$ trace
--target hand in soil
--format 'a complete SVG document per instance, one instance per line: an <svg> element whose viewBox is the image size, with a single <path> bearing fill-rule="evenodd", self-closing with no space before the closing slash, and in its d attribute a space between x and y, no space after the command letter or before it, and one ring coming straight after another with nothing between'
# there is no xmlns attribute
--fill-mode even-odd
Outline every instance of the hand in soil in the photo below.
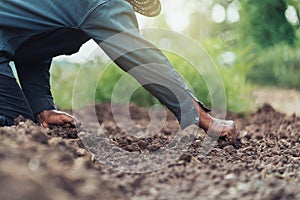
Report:
<svg viewBox="0 0 300 200"><path fill-rule="evenodd" d="M75 127L78 122L78 120L73 116L65 112L63 112L55 110L46 110L39 113L35 116L38 123L40 123L43 127L48 128L50 124L51 125L66 126L66 125L69 126Z"/></svg>
<svg viewBox="0 0 300 200"><path fill-rule="evenodd" d="M221 120L214 118L212 118L208 129L206 131L209 136L217 138L222 140L223 139L227 140L229 143L234 144L236 143L237 137L238 136L235 124L233 121L229 120Z"/></svg>
<svg viewBox="0 0 300 200"><path fill-rule="evenodd" d="M237 136L238 136L235 124L233 121L229 120L222 120L214 118L207 113L196 101L193 101L194 105L199 114L200 118L199 127L200 127L211 137L217 138L223 140L225 139L227 141L231 144L235 145L236 144Z"/></svg>

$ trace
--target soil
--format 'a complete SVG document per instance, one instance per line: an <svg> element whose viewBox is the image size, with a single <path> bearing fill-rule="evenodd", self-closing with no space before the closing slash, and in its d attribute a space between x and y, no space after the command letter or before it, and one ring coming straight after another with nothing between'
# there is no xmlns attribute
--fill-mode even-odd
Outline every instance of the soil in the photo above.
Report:
<svg viewBox="0 0 300 200"><path fill-rule="evenodd" d="M263 105L257 112L251 114L245 118L241 115L229 113L228 118L235 120L240 134L238 145L232 146L223 141L217 141L206 136L204 132L192 126L182 131L173 116L167 112L167 120L163 124L163 128L155 127L156 122L163 122L162 118L166 113L162 111L155 112L149 115L148 110L134 105L129 105L133 125L126 117L122 118L124 107L120 105L116 107L123 121L118 124L114 121L110 104L96 105L96 120L93 114L95 110L95 106L87 106L76 114L83 117L83 125L76 128L72 127L52 127L45 129L21 117L16 120L16 126L0 128L0 200L14 200L18 199L27 200L78 199L82 200L97 199L244 199L264 199L268 200L287 199L300 199L300 118L295 115L287 115L277 112L268 104Z"/></svg>

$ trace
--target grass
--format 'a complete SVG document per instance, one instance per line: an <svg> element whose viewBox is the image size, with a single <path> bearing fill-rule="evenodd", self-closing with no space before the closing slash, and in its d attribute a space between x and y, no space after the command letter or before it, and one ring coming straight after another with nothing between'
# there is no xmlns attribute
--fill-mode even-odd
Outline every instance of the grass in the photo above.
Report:
<svg viewBox="0 0 300 200"><path fill-rule="evenodd" d="M251 82L262 85L276 86L278 87L289 88L300 89L300 62L299 64L300 56L299 45L295 46L296 47L291 47L285 44L280 44L270 48L266 49L262 49L257 52L257 59L254 66L253 70L249 73L247 77Z"/></svg>

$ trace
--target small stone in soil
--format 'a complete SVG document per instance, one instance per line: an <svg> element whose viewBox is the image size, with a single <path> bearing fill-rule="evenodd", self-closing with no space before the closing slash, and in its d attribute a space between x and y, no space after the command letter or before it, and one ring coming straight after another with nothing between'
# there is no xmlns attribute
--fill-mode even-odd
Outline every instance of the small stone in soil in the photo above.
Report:
<svg viewBox="0 0 300 200"><path fill-rule="evenodd" d="M180 160L182 160L186 162L191 162L192 158L192 155L189 153L185 153L181 155L179 159Z"/></svg>

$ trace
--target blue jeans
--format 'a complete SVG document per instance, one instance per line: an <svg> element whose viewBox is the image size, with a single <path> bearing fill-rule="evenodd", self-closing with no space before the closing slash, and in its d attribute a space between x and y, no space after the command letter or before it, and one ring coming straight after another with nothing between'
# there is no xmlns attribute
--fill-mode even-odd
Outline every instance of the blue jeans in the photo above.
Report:
<svg viewBox="0 0 300 200"><path fill-rule="evenodd" d="M23 115L24 117L29 119L34 120L33 114L30 108L30 106L23 92L20 88L15 79L15 78L10 77L2 75L0 75L0 126L9 125L13 125L14 121L14 117L15 118L19 115Z"/></svg>
<svg viewBox="0 0 300 200"><path fill-rule="evenodd" d="M8 67L8 61L14 61L23 91L25 95L24 100L28 102L31 112L26 115L31 115L49 109L55 109L49 83L49 68L53 57L62 54L70 54L76 52L83 43L89 39L93 39L119 67L128 72L162 103L168 107L175 115L179 121L182 128L199 122L199 116L193 104L193 100L201 103L197 100L168 60L157 48L142 38L138 30L138 26L134 11L130 4L123 0L68 0L64 1L56 0L47 0L43 1L29 0L25 1L21 0L10 1L0 0L0 16L6 22L0 21L0 74L10 77L13 77ZM2 96L8 96L0 91L0 106L6 103ZM0 107L0 115L7 115L7 110ZM16 109L12 117L16 117L22 110Z"/></svg>

